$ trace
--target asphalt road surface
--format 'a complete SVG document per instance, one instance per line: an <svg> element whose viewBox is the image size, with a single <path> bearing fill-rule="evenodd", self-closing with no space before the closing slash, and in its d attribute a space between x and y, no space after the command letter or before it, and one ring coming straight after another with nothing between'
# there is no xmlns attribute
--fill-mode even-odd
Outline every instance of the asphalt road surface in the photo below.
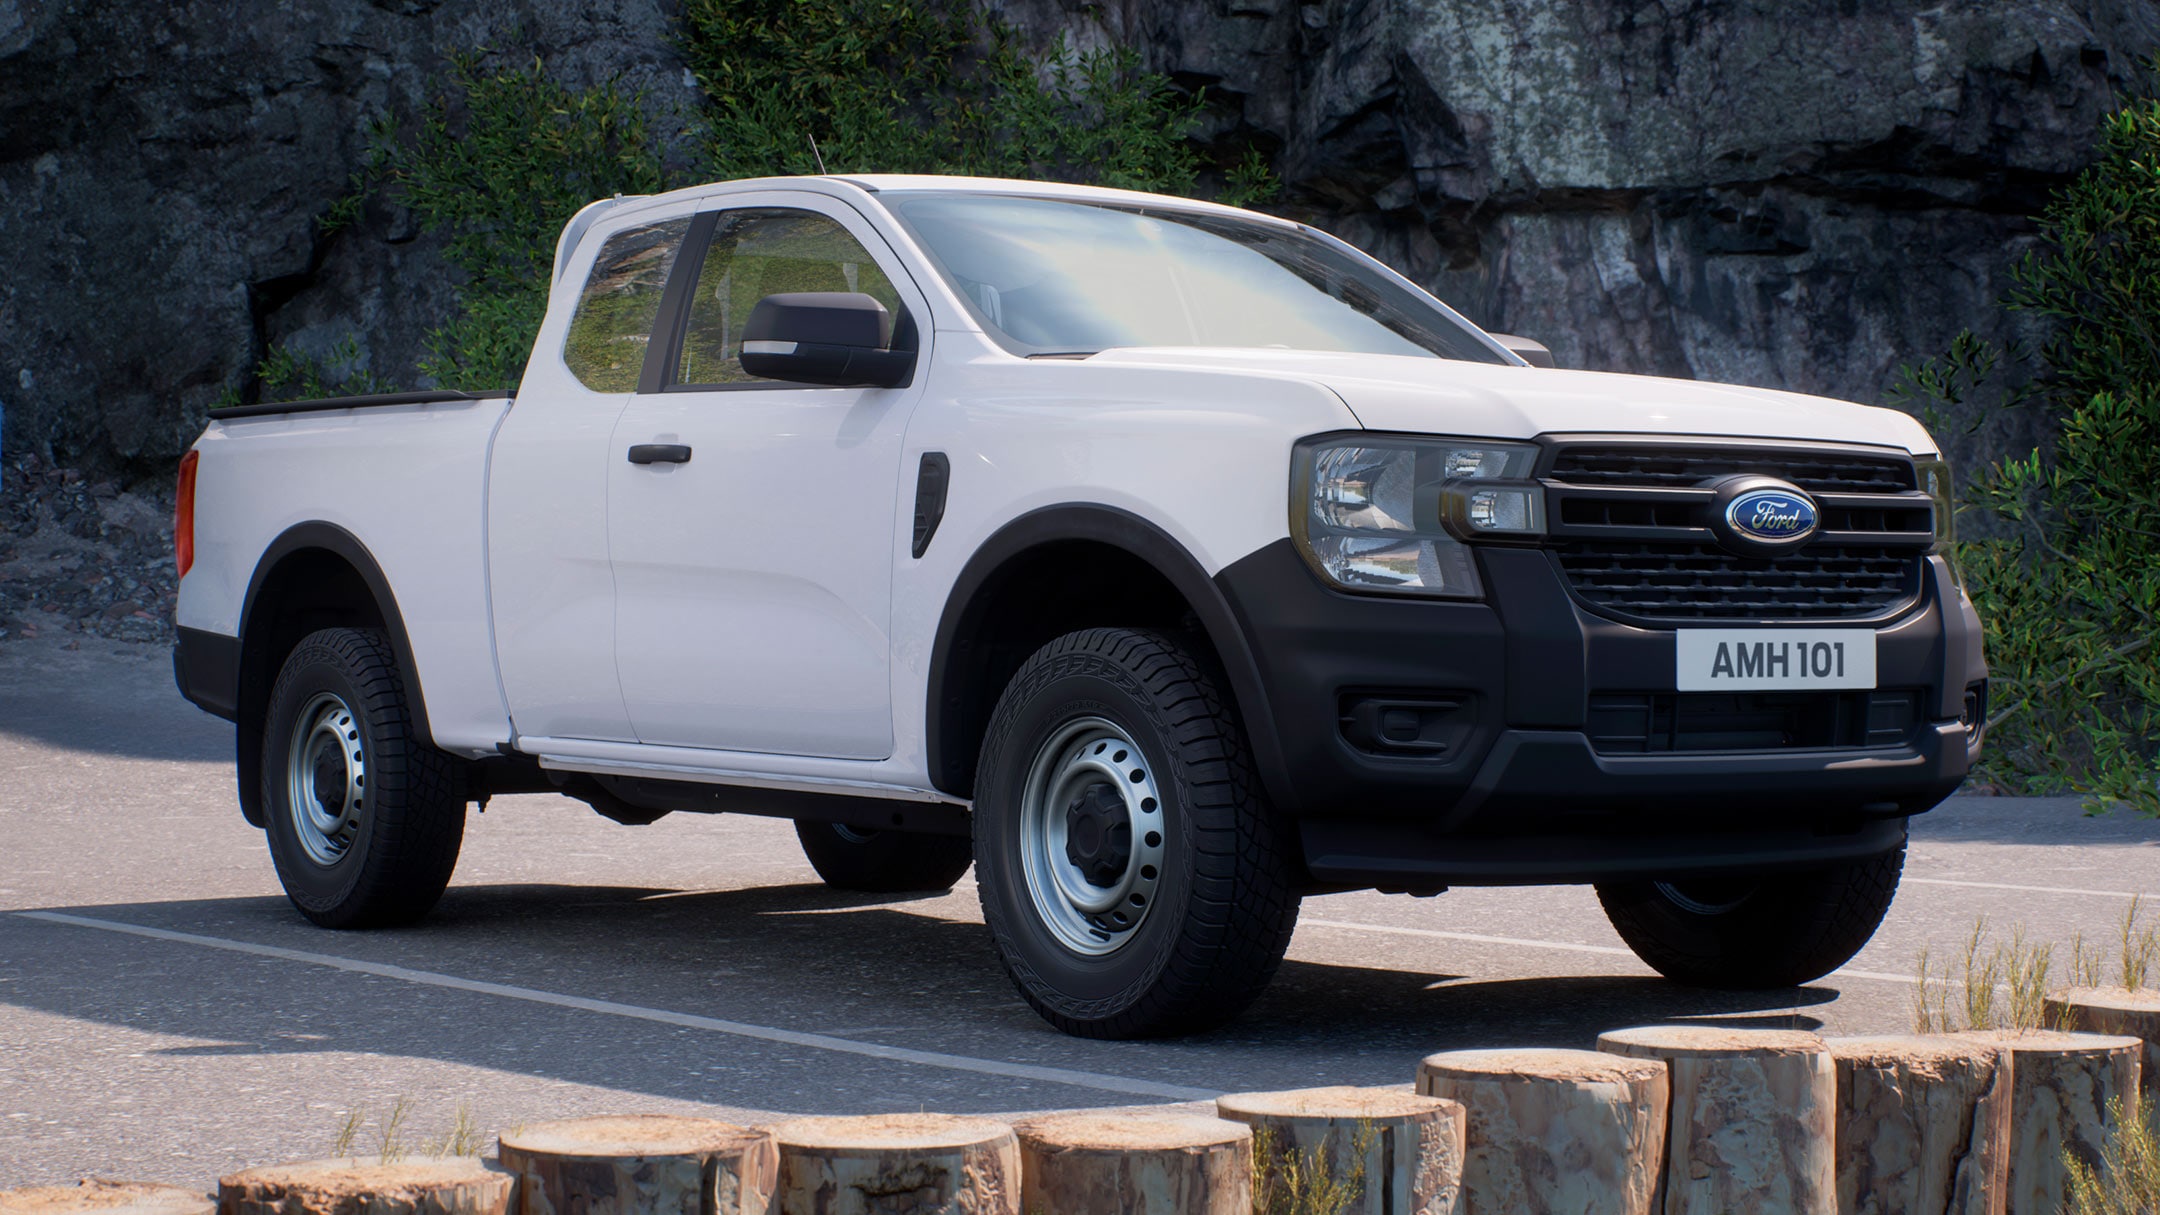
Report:
<svg viewBox="0 0 2160 1215"><path fill-rule="evenodd" d="M1977 920L2066 948L2074 934L2111 942L2133 894L2145 893L2160 925L2160 824L2124 815L2087 819L2073 800L1958 798L1918 821L1903 891L1877 939L1846 969L1802 990L1714 994L1663 982L1624 950L1587 888L1459 890L1429 900L1356 893L1308 899L1289 958L1269 992L1241 1019L1216 1033L1167 1043L1086 1042L1057 1035L1020 1001L997 968L969 880L946 896L895 901L829 892L816 882L786 822L679 814L642 828L621 827L562 797L504 797L470 822L456 882L432 918L411 929L361 934L318 931L293 914L280 893L261 836L241 820L232 791L230 728L178 698L163 649L84 639L74 652L52 639L0 644L0 1187L112 1174L204 1185L236 1167L326 1154L353 1111L363 1119L352 1150L370 1153L402 1098L404 1145L425 1146L465 1107L483 1131L588 1113L660 1110L736 1118L925 1109L996 1112L1193 1100L1226 1091L1336 1083L1406 1083L1422 1054L1456 1047L1587 1044L1604 1028L1680 1019L1865 1033L1909 1028L1917 955L1952 956Z"/></svg>

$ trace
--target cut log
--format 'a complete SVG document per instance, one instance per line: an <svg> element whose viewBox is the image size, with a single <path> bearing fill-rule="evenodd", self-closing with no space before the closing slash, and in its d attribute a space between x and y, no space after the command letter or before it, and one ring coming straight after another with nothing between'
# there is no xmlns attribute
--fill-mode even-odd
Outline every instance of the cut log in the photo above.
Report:
<svg viewBox="0 0 2160 1215"><path fill-rule="evenodd" d="M1693 1026L1656 1026L1607 1032L1599 1037L1600 1049L1631 1057L1663 1060L1668 1066L1671 1097L1664 1177L1657 1206L1662 1215L1833 1215L1836 1209L1835 1160L1835 1073L1824 1041L1814 1033Z"/></svg>
<svg viewBox="0 0 2160 1215"><path fill-rule="evenodd" d="M1996 1047L1938 1036L1889 1036L1828 1039L1836 1075L1836 1179L1840 1215L2004 1215L2007 1192L2011 1079L2007 1059Z"/></svg>
<svg viewBox="0 0 2160 1215"><path fill-rule="evenodd" d="M1059 1215L1252 1215L1252 1132L1245 1124L1196 1114L1086 1114L1047 1117L1021 1122L1014 1127L1020 1146L1022 1185L1021 1210Z"/></svg>
<svg viewBox="0 0 2160 1215"><path fill-rule="evenodd" d="M497 1143L501 1165L518 1176L517 1212L521 1215L765 1215L770 1203L777 1155L770 1133L712 1120L661 1115L589 1118L533 1125L503 1134Z"/></svg>
<svg viewBox="0 0 2160 1215"><path fill-rule="evenodd" d="M1467 1113L1461 1204L1464 1215L1511 1215L1518 1212L1563 1212L1569 1215L1648 1215L1663 1164L1669 1091L1663 1063L1580 1050L1459 1050L1427 1057L1419 1067L1418 1092L1459 1102Z"/></svg>
<svg viewBox="0 0 2160 1215"><path fill-rule="evenodd" d="M1019 1215L1021 1179L1017 1142L1009 1125L987 1119L924 1113L854 1117L817 1117L791 1120L771 1127L779 1151L773 1208L774 1215Z"/></svg>
<svg viewBox="0 0 2160 1215"><path fill-rule="evenodd" d="M413 1158L392 1163L345 1159L288 1164L247 1170L220 1179L218 1202L220 1215L508 1215L514 1185L511 1174L472 1157Z"/></svg>
<svg viewBox="0 0 2160 1215"><path fill-rule="evenodd" d="M1265 1173L1286 1161L1318 1168L1344 1184L1356 1181L1356 1198L1342 1210L1370 1215L1458 1215L1466 1139L1464 1107L1457 1101L1411 1093L1398 1088L1329 1087L1281 1092L1234 1094L1217 1099L1220 1116L1250 1125L1255 1133L1254 1168Z"/></svg>
<svg viewBox="0 0 2160 1215"><path fill-rule="evenodd" d="M0 1215L211 1215L217 1204L206 1193L158 1183L89 1179L74 1185L41 1186L0 1192Z"/></svg>
<svg viewBox="0 0 2160 1215"><path fill-rule="evenodd" d="M2006 1049L2011 1058L2011 1102L2006 1204L2009 1215L2057 1215L2065 1198L2067 1172L2062 1159L2067 1150L2089 1167L2098 1168L2108 1126L2107 1112L2110 1101L2120 1099L2126 1109L2136 1107L2143 1043L2135 1037L2044 1031L1979 1031L1952 1036Z"/></svg>
<svg viewBox="0 0 2160 1215"><path fill-rule="evenodd" d="M2049 998L2044 1006L2050 1024L2071 1031L2137 1037L2145 1043L2141 1072L2141 1086L2152 1087L2155 1077L2160 1077L2160 990L2145 988L2102 987L2073 989Z"/></svg>

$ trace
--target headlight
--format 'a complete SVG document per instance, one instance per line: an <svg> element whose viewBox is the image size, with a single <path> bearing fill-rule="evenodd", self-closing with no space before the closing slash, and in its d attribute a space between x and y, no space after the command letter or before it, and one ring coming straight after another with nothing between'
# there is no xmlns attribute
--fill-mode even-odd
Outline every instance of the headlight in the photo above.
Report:
<svg viewBox="0 0 2160 1215"><path fill-rule="evenodd" d="M1920 487L1932 500L1934 542L1932 551L1944 558L1954 582L1962 587L1962 574L1958 568L1953 547L1955 500L1952 470L1947 461L1938 458L1915 461Z"/></svg>
<svg viewBox="0 0 2160 1215"><path fill-rule="evenodd" d="M1542 490L1534 484L1508 483L1527 475L1538 453L1533 445L1464 439L1416 439L1358 434L1309 440L1299 445L1293 464L1292 533L1307 560L1330 582L1344 589L1472 598L1481 594L1476 567L1461 537L1538 535L1544 529Z"/></svg>

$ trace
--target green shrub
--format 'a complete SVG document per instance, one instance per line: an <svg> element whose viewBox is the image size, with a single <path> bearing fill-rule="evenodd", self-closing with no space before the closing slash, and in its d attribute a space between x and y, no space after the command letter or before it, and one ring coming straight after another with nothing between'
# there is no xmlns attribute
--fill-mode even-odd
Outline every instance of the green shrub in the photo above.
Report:
<svg viewBox="0 0 2160 1215"><path fill-rule="evenodd" d="M2062 1157L2067 1176L2066 1215L2155 1215L2160 1212L2160 1128L2155 1125L2154 1108L2150 1098L2127 1106L2121 1097L2110 1100L2107 1119L2109 1127L2098 1170L2067 1148Z"/></svg>
<svg viewBox="0 0 2160 1215"><path fill-rule="evenodd" d="M1986 536L1960 545L1956 557L1985 626L1993 702L1982 775L2019 792L2086 792L2094 809L2117 801L2159 815L2160 653L2153 645L2160 628L2160 101L2140 101L2107 118L2098 161L2059 193L2039 219L2042 247L2016 266L2006 307L2044 321L2049 336L2034 347L2002 350L1963 334L1945 357L1908 373L1905 395L1924 404L1949 405L1994 390L2009 408L2045 408L2053 432L2045 445L1976 473L1967 492L1970 507L1992 517Z"/></svg>

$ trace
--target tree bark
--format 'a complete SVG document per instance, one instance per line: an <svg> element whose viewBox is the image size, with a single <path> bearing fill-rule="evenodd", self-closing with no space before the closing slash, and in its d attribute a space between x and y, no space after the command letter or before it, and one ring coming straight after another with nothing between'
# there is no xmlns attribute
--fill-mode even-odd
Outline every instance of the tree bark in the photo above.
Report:
<svg viewBox="0 0 2160 1215"><path fill-rule="evenodd" d="M2069 1031L2137 1037L2144 1043L2141 1071L2141 1085L2149 1088L2160 1075L2160 990L2104 987L2073 989L2049 998L2044 1006L2050 1024Z"/></svg>
<svg viewBox="0 0 2160 1215"><path fill-rule="evenodd" d="M1836 1075L1836 1175L1840 1215L2004 1215L2007 1187L2011 1077L2007 1059L1994 1047L1937 1036L1889 1036L1828 1039Z"/></svg>
<svg viewBox="0 0 2160 1215"><path fill-rule="evenodd" d="M2065 1151L2070 1153L2097 1170L2107 1131L2109 1102L2120 1099L2126 1109L2136 1107L2144 1042L2134 1037L2045 1031L1979 1031L1952 1036L2002 1048L2010 1054L2012 1087L2007 1175L2007 1215L2058 1215L2066 1193Z"/></svg>
<svg viewBox="0 0 2160 1215"><path fill-rule="evenodd" d="M1773 1030L1736 1030L1705 1026L1660 1026L1607 1032L1599 1037L1599 1048L1624 1056L1662 1059L1669 1066L1670 1110L1666 1165L1657 1208L1663 1215L1831 1215L1837 1209L1834 1158L1836 1087L1831 1057L1821 1038L1811 1033Z"/></svg>
<svg viewBox="0 0 2160 1215"><path fill-rule="evenodd" d="M1054 1215L1252 1215L1252 1131L1242 1123L1198 1115L1158 1114L1071 1114L1024 1121L1015 1126L1021 1153L1023 1213Z"/></svg>
<svg viewBox="0 0 2160 1215"><path fill-rule="evenodd" d="M1021 1176L1017 1144L1011 1127L988 1119L932 1114L903 1114L860 1117L800 1118L771 1128L778 1146L778 1168L773 1215L1020 1215Z"/></svg>
<svg viewBox="0 0 2160 1215"><path fill-rule="evenodd" d="M771 1199L777 1154L770 1133L712 1120L658 1115L584 1118L529 1126L501 1135L497 1145L502 1165L518 1176L517 1215L765 1215Z"/></svg>
<svg viewBox="0 0 2160 1215"><path fill-rule="evenodd" d="M1516 1215L1525 1211L1561 1215L1649 1215L1664 1160L1669 1088L1664 1063L1588 1051L1531 1049L1454 1051L1427 1057L1419 1068L1418 1092L1459 1102L1467 1113L1461 1203L1464 1215Z"/></svg>
<svg viewBox="0 0 2160 1215"><path fill-rule="evenodd" d="M1313 1162L1336 1178L1358 1180L1359 1195L1344 1211L1370 1215L1455 1215L1459 1213L1467 1118L1460 1102L1410 1093L1397 1088L1330 1087L1284 1092L1236 1094L1217 1099L1220 1116L1247 1124L1255 1130L1254 1168L1265 1172L1286 1158Z"/></svg>
<svg viewBox="0 0 2160 1215"><path fill-rule="evenodd" d="M89 1179L75 1185L43 1186L0 1192L0 1215L212 1215L217 1203L203 1192L157 1183Z"/></svg>
<svg viewBox="0 0 2160 1215"><path fill-rule="evenodd" d="M251 1169L220 1179L218 1202L219 1215L508 1215L514 1184L512 1174L469 1157L413 1158L389 1164L342 1158Z"/></svg>

